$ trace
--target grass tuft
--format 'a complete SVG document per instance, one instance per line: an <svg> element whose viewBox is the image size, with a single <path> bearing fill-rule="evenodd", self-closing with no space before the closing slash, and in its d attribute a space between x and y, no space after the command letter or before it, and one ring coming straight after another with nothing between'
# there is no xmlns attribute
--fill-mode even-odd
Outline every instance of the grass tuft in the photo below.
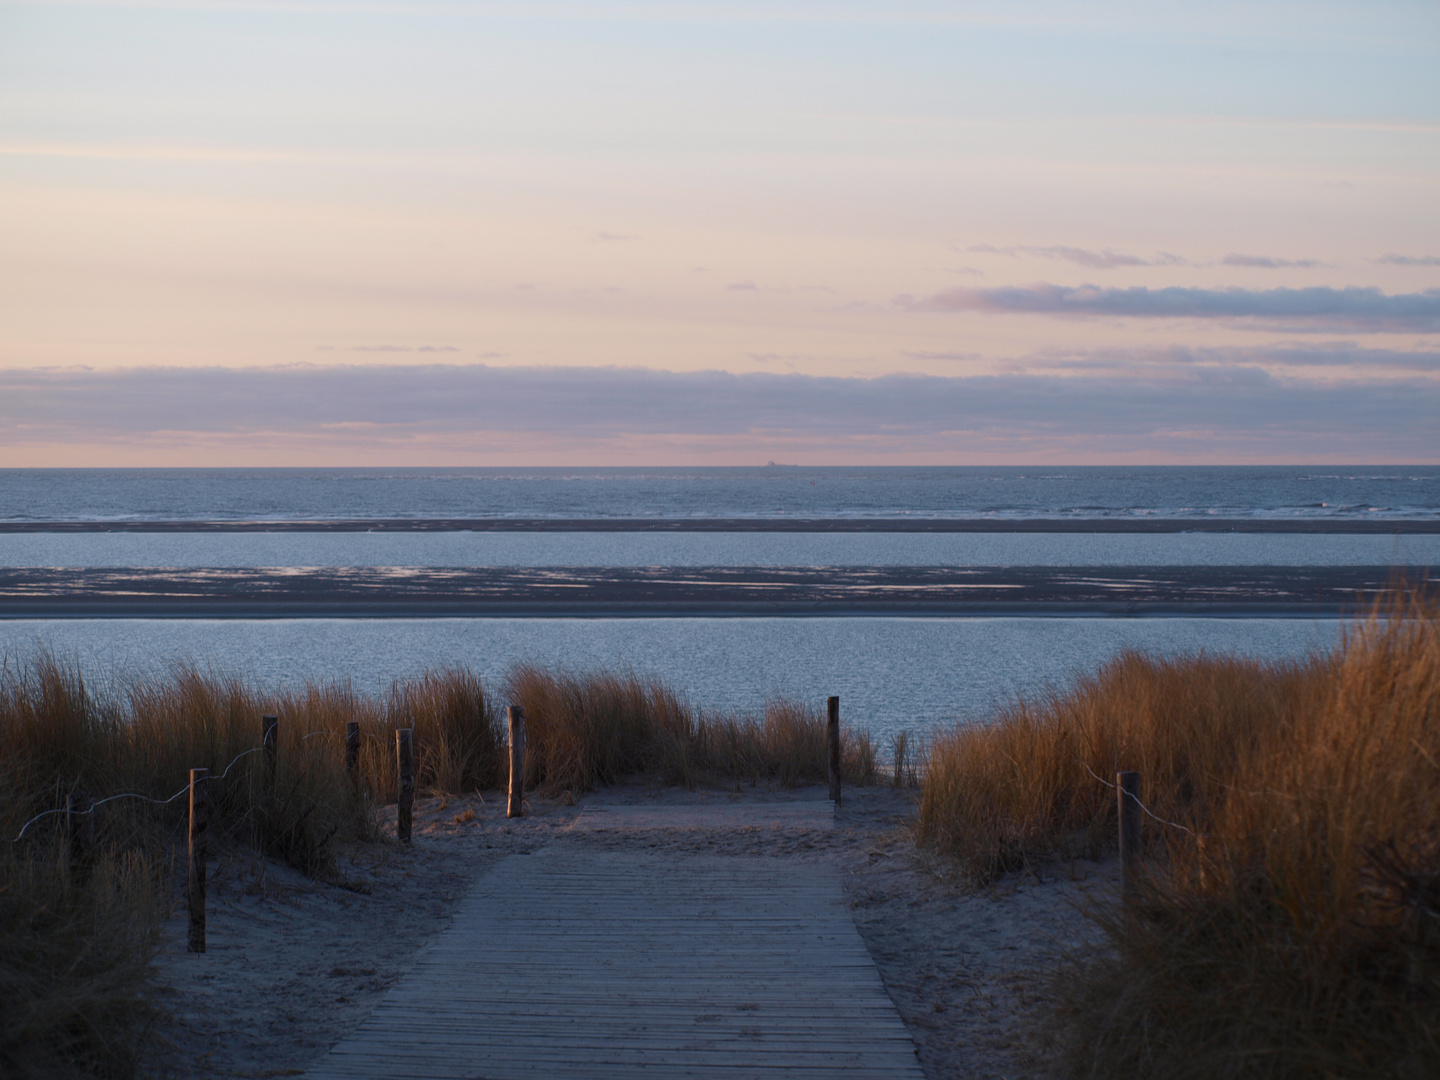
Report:
<svg viewBox="0 0 1440 1080"><path fill-rule="evenodd" d="M161 871L185 843L187 804L182 792L193 767L209 768L208 802L212 850L244 845L320 878L332 875L337 844L379 839L372 808L396 798L395 731L415 728L417 787L439 794L494 789L508 776L508 754L495 709L475 673L456 667L393 683L387 694L371 698L343 685L311 685L293 693L265 693L237 677L180 665L161 677L131 679L102 694L91 690L77 667L44 653L0 671L0 1076L131 1077L154 1013L146 1001L147 971L163 919L174 900L174 877ZM527 711L528 785L572 794L637 774L685 785L709 775L797 784L825 779L825 720L814 709L774 702L759 719L703 716L661 681L605 672L575 675L520 665L506 681L507 693ZM73 856L63 814L49 814L29 827L21 843L8 843L32 817L65 806L67 797L104 799L124 792L145 797L104 802L89 819L84 856ZM874 747L862 732L845 740L847 782L874 781ZM359 774L353 780L344 769L344 735L348 722L360 724ZM262 715L280 718L274 763L259 752Z"/></svg>
<svg viewBox="0 0 1440 1080"><path fill-rule="evenodd" d="M1291 664L1202 656L1166 660L1129 652L1063 691L1011 706L986 727L954 729L937 739L931 751L918 828L921 839L953 855L977 883L1055 856L1102 855L1113 849L1115 794L1099 780L1125 768L1141 772L1143 801L1156 815L1184 828L1144 820L1147 874L1136 903L1097 911L1110 945L1066 972L1062 1017L1069 1075L1077 1077L1269 1078L1418 1077L1440 1073L1440 614L1413 594L1397 598L1349 631L1335 651Z"/></svg>
<svg viewBox="0 0 1440 1080"><path fill-rule="evenodd" d="M638 774L689 787L705 777L730 781L772 779L788 786L825 781L828 769L826 717L816 709L791 701L771 701L760 718L701 714L662 681L608 672L578 673L519 664L506 681L507 699L523 707L526 726L527 785L551 793L588 790ZM875 747L864 731L842 731L843 772L847 783L872 784L876 780Z"/></svg>
<svg viewBox="0 0 1440 1080"><path fill-rule="evenodd" d="M0 847L0 1075L18 1078L68 1076L119 1078L132 1076L156 1011L148 1000L148 964L155 948L164 895L160 862L145 851L108 850L86 863L72 860L67 845L52 837L34 850L17 854L9 843Z"/></svg>

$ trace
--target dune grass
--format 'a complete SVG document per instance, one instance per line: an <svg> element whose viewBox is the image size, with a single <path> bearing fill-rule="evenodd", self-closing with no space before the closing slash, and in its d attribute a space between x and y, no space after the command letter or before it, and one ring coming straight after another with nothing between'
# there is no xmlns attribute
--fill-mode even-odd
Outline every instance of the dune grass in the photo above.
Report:
<svg viewBox="0 0 1440 1080"><path fill-rule="evenodd" d="M398 685L380 701L335 688L314 687L294 695L263 695L236 678L181 667L164 677L131 681L105 694L92 692L76 668L44 655L24 664L7 663L0 677L0 1074L7 1076L133 1076L140 1046L155 1017L144 987L161 923L175 896L174 862L185 837L187 805L183 792L191 767L208 767L211 847L248 846L321 878L331 875L336 844L375 838L372 805L394 789L393 730L402 724L417 726L420 783L438 788L493 784L500 755L495 729L477 679L463 672L442 672ZM19 831L35 816L65 805L67 795L102 801L89 817L90 842L77 852L66 836L66 815L48 814ZM352 718L362 723L361 776L354 784L343 769L343 730ZM274 773L256 748L264 713L281 716Z"/></svg>
<svg viewBox="0 0 1440 1080"><path fill-rule="evenodd" d="M668 783L692 785L701 779L731 782L773 780L790 786L827 780L826 717L817 709L793 701L771 701L760 718L707 714L694 709L661 681L607 672L578 673L519 664L506 680L506 699L522 707L526 722L527 785L552 793L586 790L636 774ZM841 728L842 771L847 783L872 784L877 779L876 749L868 732Z"/></svg>
<svg viewBox="0 0 1440 1080"><path fill-rule="evenodd" d="M38 852L15 853L11 844L0 845L0 1076L13 1077L91 1076L108 1078L133 1076L146 1032L157 1014L148 997L148 964L157 943L163 874L156 854L138 850L106 850L85 865L70 858L66 845L50 837Z"/></svg>
<svg viewBox="0 0 1440 1080"><path fill-rule="evenodd" d="M1057 857L1102 855L1113 848L1115 794L1099 780L1127 768L1142 774L1142 799L1156 815L1184 829L1145 819L1147 877L1136 903L1099 910L1110 947L1078 962L1063 979L1062 1037L1068 1074L1078 1077L1415 1077L1440 1075L1440 618L1434 608L1411 595L1351 629L1335 652L1291 664L1204 657L1165 660L1128 653L1060 692L1011 706L984 727L951 730L932 745L917 829L922 840L954 856L977 883Z"/></svg>
<svg viewBox="0 0 1440 1080"><path fill-rule="evenodd" d="M175 900L188 811L184 791L191 767L209 768L210 848L244 845L323 879L333 874L337 846L379 839L373 807L395 800L395 730L414 727L418 790L451 795L500 787L508 773L508 751L497 711L476 674L461 668L431 671L372 697L333 684L278 694L262 692L238 677L181 666L162 676L132 679L98 693L74 666L43 655L0 669L0 1076L131 1077L155 1015L145 983L162 921ZM580 792L637 775L664 783L771 781L792 785L826 778L825 718L813 708L773 703L760 718L701 714L660 681L603 672L575 673L520 665L507 678L503 691L527 714L527 785L547 793ZM67 796L103 800L123 792L143 797L106 800L91 815L93 839L78 853L67 836L65 814L48 814L28 826L23 841L11 842L31 818L65 805ZM845 738L847 783L875 781L875 748L863 732ZM353 782L343 767L344 731L348 721L359 722L362 737L358 776ZM274 770L258 748L264 714L280 717Z"/></svg>

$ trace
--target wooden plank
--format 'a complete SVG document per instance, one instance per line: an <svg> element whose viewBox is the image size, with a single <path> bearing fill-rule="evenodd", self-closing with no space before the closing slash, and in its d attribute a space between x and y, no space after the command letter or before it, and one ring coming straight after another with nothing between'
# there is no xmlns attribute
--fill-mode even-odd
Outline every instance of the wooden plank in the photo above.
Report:
<svg viewBox="0 0 1440 1080"><path fill-rule="evenodd" d="M829 802L801 801L792 803L703 803L689 806L655 805L592 806L585 809L570 827L570 831L581 832L612 830L666 830L699 831L722 828L727 831L790 829L829 831L834 827L833 807Z"/></svg>
<svg viewBox="0 0 1440 1080"><path fill-rule="evenodd" d="M470 1038L444 1041L444 1049L451 1057L478 1053L484 1056L487 1071L500 1061L531 1061L539 1048L550 1061L603 1062L617 1064L628 1062L682 1062L688 1064L733 1064L738 1060L784 1065L807 1064L811 1066L871 1060L873 1064L885 1064L893 1059L894 1044L870 1044L852 1049L820 1051L795 1044L788 1046L758 1045L756 1041L731 1040L734 1045L728 1048L712 1040L694 1039L649 1046L620 1045L621 1039L588 1042L512 1041L507 1046L497 1047L492 1039ZM352 1052L356 1057L370 1058L376 1056L375 1047L357 1046ZM391 1056L411 1056L411 1050L403 1049L391 1052Z"/></svg>
<svg viewBox="0 0 1440 1080"><path fill-rule="evenodd" d="M852 1028L840 1023L811 1027L796 1019L782 1027L770 1029L702 1024L695 1020L687 1024L655 1025L642 1022L625 1025L623 1021L607 1025L603 1034L596 1034L587 1018L571 1017L567 1022L547 1025L547 1046L603 1048L613 1044L615 1030L624 1030L626 1049L674 1047L678 1036L685 1043L702 1043L710 1047L732 1043L750 1045L760 1042L790 1039L797 1035L808 1035L820 1030L847 1035L844 1053L861 1052L873 1047L888 1047L897 1041L904 1042L909 1036L902 1031L891 1037L870 1036L862 1044L849 1039ZM534 1029L535 1017L527 1017L508 1024L469 1024L462 1033L456 1033L450 1025L441 1023L408 1025L408 1030L442 1034L451 1045L492 1041L497 1035L508 1034L529 1037ZM811 1054L812 1050L786 1045L779 1048L781 1052Z"/></svg>
<svg viewBox="0 0 1440 1080"><path fill-rule="evenodd" d="M508 1080L554 1080L558 1077L576 1077L585 1080L628 1080L640 1076L666 1080L720 1078L728 1080L785 1080L799 1076L821 1078L836 1075L834 1066L827 1063L811 1066L787 1064L771 1065L761 1062L738 1061L733 1065L618 1064L605 1062L555 1063L543 1060L502 1063L490 1074L476 1074L467 1061L427 1062L419 1066L401 1059L379 1063L372 1072L351 1075L384 1075L400 1080L491 1080L496 1076ZM843 1070L839 1075L858 1079L891 1080L899 1074L885 1067L875 1068L857 1067Z"/></svg>
<svg viewBox="0 0 1440 1080"><path fill-rule="evenodd" d="M365 1022L307 1074L312 1080L581 1078L658 1077L921 1077L913 1046L855 929L832 871L813 865L753 857L661 856L653 853L592 851L579 844L561 843L502 861L461 904L449 928L435 940Z"/></svg>

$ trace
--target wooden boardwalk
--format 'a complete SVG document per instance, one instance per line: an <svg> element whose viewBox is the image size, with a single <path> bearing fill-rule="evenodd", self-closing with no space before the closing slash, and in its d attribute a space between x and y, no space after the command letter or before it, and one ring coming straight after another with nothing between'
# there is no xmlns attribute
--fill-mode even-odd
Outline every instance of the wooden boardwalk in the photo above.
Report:
<svg viewBox="0 0 1440 1080"><path fill-rule="evenodd" d="M809 832L828 832L834 829L834 805L828 799L760 804L713 802L690 805L588 805L570 828L575 833L611 831L635 832L649 830L683 831L690 830L801 830Z"/></svg>
<svg viewBox="0 0 1440 1080"><path fill-rule="evenodd" d="M305 1075L315 1080L507 1080L513 1078L725 1077L729 1080L772 1077L923 1078L913 1046L844 904L837 876L829 868L770 858L659 855L634 850L600 851L561 841L502 861L463 903L450 927L428 946L411 972L391 990L368 1020Z"/></svg>

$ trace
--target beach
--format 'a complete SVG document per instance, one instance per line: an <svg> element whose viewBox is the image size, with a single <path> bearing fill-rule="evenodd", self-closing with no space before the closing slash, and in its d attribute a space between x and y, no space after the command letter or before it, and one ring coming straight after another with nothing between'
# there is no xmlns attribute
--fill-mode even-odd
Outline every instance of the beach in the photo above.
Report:
<svg viewBox="0 0 1440 1080"><path fill-rule="evenodd" d="M849 912L912 1039L927 1078L1032 1075L1045 1051L1033 1035L1060 957L1094 940L1082 904L1110 902L1116 876L1110 862L1055 866L983 891L968 890L945 864L915 849L910 830L916 792L888 787L849 788L830 828L783 812L830 806L820 787L664 788L638 783L571 798L529 797L527 817L507 821L500 795L421 800L417 802L414 841L406 848L391 840L355 851L341 861L335 883L316 881L239 849L218 856L213 873L209 952L185 952L185 916L177 906L156 965L157 1000L176 1017L164 1030L163 1063L182 1077L300 1075L357 1028L410 969L423 948L448 926L465 897L507 857L553 845L566 850L620 852L682 861L695 855L758 860L839 872ZM505 971L476 971L500 1004L505 998ZM382 831L393 835L394 807L382 809Z"/></svg>
<svg viewBox="0 0 1440 1080"><path fill-rule="evenodd" d="M533 1078L659 1074L983 1077L1154 1075L1225 1075L1232 1056L1288 1052L1298 1031L1308 1054L1428 1062L1427 1015L1343 949L1362 925L1357 955L1418 969L1425 956L1390 933L1396 891L1429 856L1382 843L1419 844L1433 787L1433 595L1424 583L1440 558L1433 469L1336 475L1296 469L1027 472L946 469L680 472L302 471L0 473L19 499L0 528L0 637L7 746L26 781L4 808L15 835L5 871L24 983L0 1053L69 1062L96 1075ZM1108 920L1121 906L1113 780L1140 772L1152 920ZM207 951L187 951L184 793L201 767L211 805ZM1321 835L1336 875L1312 881L1300 912L1335 912L1315 950L1296 953L1269 897ZM525 816L508 819L496 791L507 776L506 711L526 717ZM394 804L407 745L414 749L415 835L399 842ZM829 701L838 703L844 801L826 800ZM1366 782L1344 790L1325 769L1353 758ZM1215 917L1234 931L1186 951ZM1373 989L1375 1008L1342 997L1355 984ZM1356 825L1338 848L1331 812Z"/></svg>
<svg viewBox="0 0 1440 1080"><path fill-rule="evenodd" d="M1402 578L1402 571L1390 566L880 567L393 567L0 569L0 619L199 618L609 618L765 616L1169 616L1333 618L1361 611ZM1418 578L1428 568L1406 568Z"/></svg>

